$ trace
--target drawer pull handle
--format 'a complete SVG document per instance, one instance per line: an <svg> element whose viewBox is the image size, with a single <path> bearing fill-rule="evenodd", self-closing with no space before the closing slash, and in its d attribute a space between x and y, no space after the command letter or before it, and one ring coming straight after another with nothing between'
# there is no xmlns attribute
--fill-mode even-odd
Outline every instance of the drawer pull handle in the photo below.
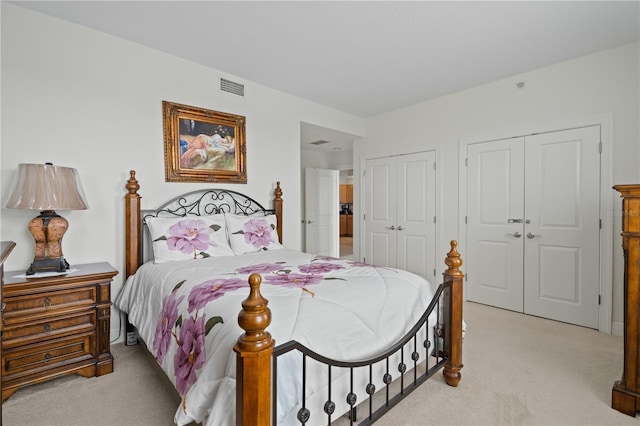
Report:
<svg viewBox="0 0 640 426"><path fill-rule="evenodd" d="M45 308L45 309L50 307L51 306L51 302L50 298L46 297L48 298L45 298L43 304L43 308Z"/></svg>
<svg viewBox="0 0 640 426"><path fill-rule="evenodd" d="M44 332L46 333L50 333L51 329L50 325L48 323L44 325Z"/></svg>
<svg viewBox="0 0 640 426"><path fill-rule="evenodd" d="M44 362L47 363L49 363L51 361L52 357L50 354L51 353L47 353L44 358Z"/></svg>

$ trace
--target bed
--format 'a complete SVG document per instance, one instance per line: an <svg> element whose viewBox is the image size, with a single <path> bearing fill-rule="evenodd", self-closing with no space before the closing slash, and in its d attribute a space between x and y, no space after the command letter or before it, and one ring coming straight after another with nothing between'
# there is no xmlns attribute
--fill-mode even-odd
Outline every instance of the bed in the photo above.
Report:
<svg viewBox="0 0 640 426"><path fill-rule="evenodd" d="M350 424L364 411L364 425L373 422L441 368L447 385L456 386L461 379L462 357L462 261L453 240L445 261L444 283L436 287L416 275L403 271L340 259L317 256L282 247L282 192L279 181L275 186L272 210L245 195L226 189L204 189L179 196L152 210L143 210L135 171L130 172L125 198L126 282L113 304L126 314L147 348L174 385L182 401L176 411L175 422L180 425L195 422L207 425L328 424L345 414ZM372 404L375 399L382 401L376 409ZM396 389L397 395L389 396L390 389Z"/></svg>

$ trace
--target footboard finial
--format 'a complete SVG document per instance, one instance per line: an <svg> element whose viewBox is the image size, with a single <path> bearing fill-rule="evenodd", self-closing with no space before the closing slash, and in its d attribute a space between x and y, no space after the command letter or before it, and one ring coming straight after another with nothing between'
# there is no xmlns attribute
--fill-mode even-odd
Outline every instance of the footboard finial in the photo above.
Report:
<svg viewBox="0 0 640 426"><path fill-rule="evenodd" d="M450 243L451 249L448 253L444 263L449 267L443 274L445 281L452 281L451 288L445 290L445 300L444 307L447 320L448 328L445 333L445 345L448 347L449 357L444 367L443 373L446 383L451 386L457 386L461 379L462 359L462 333L463 311L463 280L464 274L459 269L463 263L460 255L457 250L457 241L453 240Z"/></svg>
<svg viewBox="0 0 640 426"><path fill-rule="evenodd" d="M268 307L268 300L263 297L260 292L260 286L262 279L259 274L250 274L249 283L251 288L249 297L242 302L242 308L238 317L238 323L245 332L238 340L234 348L237 355L236 362L236 425L271 425L271 357L275 343L270 334L265 330L271 321L271 313Z"/></svg>
<svg viewBox="0 0 640 426"><path fill-rule="evenodd" d="M451 276L461 276L465 275L459 269L463 263L461 256L457 250L457 240L451 240L450 242L451 250L447 253L447 257L445 260L445 264L449 267L445 272L446 275Z"/></svg>
<svg viewBox="0 0 640 426"><path fill-rule="evenodd" d="M263 297L260 292L260 286L262 279L260 275L254 273L249 276L250 292L249 297L242 302L242 308L237 319L240 326L245 332L238 340L237 346L243 351L247 351L256 352L273 345L273 341L270 334L266 330L271 321L271 312L268 306L268 300Z"/></svg>

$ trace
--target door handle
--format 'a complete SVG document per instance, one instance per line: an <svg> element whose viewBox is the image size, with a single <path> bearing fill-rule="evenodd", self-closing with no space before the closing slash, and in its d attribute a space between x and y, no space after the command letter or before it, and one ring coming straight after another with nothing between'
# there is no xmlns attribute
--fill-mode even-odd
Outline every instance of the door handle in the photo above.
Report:
<svg viewBox="0 0 640 426"><path fill-rule="evenodd" d="M395 230L396 229L394 225L389 226L391 227L385 227L385 229Z"/></svg>
<svg viewBox="0 0 640 426"><path fill-rule="evenodd" d="M504 235L511 236L516 238L520 238L522 235L521 233L516 231L516 232L512 233L514 234L507 233Z"/></svg>
<svg viewBox="0 0 640 426"><path fill-rule="evenodd" d="M402 226L398 226L397 230L400 231L402 231L404 228Z"/></svg>
<svg viewBox="0 0 640 426"><path fill-rule="evenodd" d="M307 224L315 223L313 221L309 220L307 220Z"/></svg>
<svg viewBox="0 0 640 426"><path fill-rule="evenodd" d="M528 232L526 236L528 237L526 238L532 239L536 237L541 237L541 235L530 233L532 232Z"/></svg>
<svg viewBox="0 0 640 426"><path fill-rule="evenodd" d="M508 219L507 222L510 223L523 223L523 219Z"/></svg>

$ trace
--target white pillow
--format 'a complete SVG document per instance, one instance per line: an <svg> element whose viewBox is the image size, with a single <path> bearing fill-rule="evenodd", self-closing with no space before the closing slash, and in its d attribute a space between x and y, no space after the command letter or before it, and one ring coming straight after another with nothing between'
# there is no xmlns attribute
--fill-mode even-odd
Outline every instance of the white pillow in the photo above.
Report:
<svg viewBox="0 0 640 426"><path fill-rule="evenodd" d="M225 217L228 235L231 248L236 255L266 250L278 249L284 247L279 243L276 225L276 215L260 216L248 216L225 213Z"/></svg>
<svg viewBox="0 0 640 426"><path fill-rule="evenodd" d="M168 261L194 259L215 256L233 256L234 254L228 243L225 224L225 219L223 214L208 216L191 216L172 218L147 218L146 222L150 232L154 256L154 263L160 263Z"/></svg>

